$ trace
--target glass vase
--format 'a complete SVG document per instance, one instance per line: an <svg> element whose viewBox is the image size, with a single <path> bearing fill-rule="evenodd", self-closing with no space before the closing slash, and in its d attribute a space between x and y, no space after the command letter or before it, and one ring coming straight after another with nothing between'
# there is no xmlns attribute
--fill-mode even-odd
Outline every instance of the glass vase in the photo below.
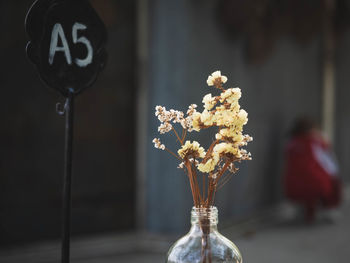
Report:
<svg viewBox="0 0 350 263"><path fill-rule="evenodd" d="M193 207L191 213L191 228L188 234L181 238L173 244L168 253L166 262L171 263L217 263L221 262L230 263L242 263L242 257L237 247L229 240L219 233L217 229L218 219L218 211L216 207L204 208L199 208Z"/></svg>

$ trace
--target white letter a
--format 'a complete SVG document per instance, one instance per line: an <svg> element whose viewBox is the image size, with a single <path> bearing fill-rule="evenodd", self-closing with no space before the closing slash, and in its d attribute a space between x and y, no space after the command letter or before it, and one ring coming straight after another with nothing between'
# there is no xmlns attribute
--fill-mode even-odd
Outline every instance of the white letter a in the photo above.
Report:
<svg viewBox="0 0 350 263"><path fill-rule="evenodd" d="M72 64L72 60L68 44L62 27L60 23L56 23L53 28L51 36L51 39L49 53L49 64L52 65L53 63L56 52L64 52L67 62L70 66ZM62 47L58 47L58 35L60 38L62 43Z"/></svg>

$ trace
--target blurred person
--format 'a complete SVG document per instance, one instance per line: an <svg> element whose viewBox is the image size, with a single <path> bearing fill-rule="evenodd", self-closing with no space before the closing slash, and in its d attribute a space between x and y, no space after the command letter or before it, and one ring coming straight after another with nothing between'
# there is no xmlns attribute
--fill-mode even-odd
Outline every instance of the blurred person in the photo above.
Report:
<svg viewBox="0 0 350 263"><path fill-rule="evenodd" d="M335 208L339 207L341 200L341 182L338 176L338 165L331 149L331 145L324 137L313 120L306 117L297 119L290 133L290 139L287 145L286 150L285 193L288 199L300 205L304 208L304 213L306 222L310 223L314 222L316 216L316 212L319 208L328 209L327 218L334 221L336 216Z"/></svg>

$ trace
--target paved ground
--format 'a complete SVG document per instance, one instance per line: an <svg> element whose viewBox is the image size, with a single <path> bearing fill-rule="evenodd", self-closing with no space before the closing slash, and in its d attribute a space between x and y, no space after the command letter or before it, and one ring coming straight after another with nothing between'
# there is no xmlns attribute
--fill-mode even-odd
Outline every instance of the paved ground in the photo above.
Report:
<svg viewBox="0 0 350 263"><path fill-rule="evenodd" d="M334 224L321 220L313 225L304 225L297 221L285 220L277 224L260 227L253 223L244 226L243 230L238 226L220 231L236 243L242 253L244 262L251 263L330 263L350 263L350 203L347 201L342 208L342 217ZM150 263L165 262L165 252L174 238L134 234L120 236L112 236L79 240L73 241L72 254L72 263L141 263ZM7 263L44 263L59 262L59 243L52 243L38 244L34 246L4 251L0 251L0 263Z"/></svg>
<svg viewBox="0 0 350 263"><path fill-rule="evenodd" d="M326 222L320 222L312 226L308 226L297 224L290 224L286 223L258 232L254 236L247 238L240 238L235 242L240 249L245 262L266 263L274 262L293 263L330 263L341 263L350 262L350 207L348 206L344 211L343 218L339 220L336 224L330 224Z"/></svg>

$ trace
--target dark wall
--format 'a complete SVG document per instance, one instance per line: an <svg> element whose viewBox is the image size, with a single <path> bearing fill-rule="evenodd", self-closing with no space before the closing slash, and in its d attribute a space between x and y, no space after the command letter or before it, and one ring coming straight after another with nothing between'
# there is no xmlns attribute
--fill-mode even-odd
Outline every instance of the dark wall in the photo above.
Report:
<svg viewBox="0 0 350 263"><path fill-rule="evenodd" d="M0 153L0 245L8 245L46 238L58 238L60 234L64 131L64 118L55 113L55 103L64 101L55 92L45 87L41 82L34 68L27 59L24 51L26 40L23 23L26 12L33 1L29 0L23 1L1 0L0 5L0 29L3 35L0 40L0 84L1 92L0 115L0 138L1 142ZM134 196L135 192L134 155L135 62L135 1L101 1L91 1L107 25L109 36L107 47L109 57L107 66L95 85L78 97L76 103L73 181L73 234L83 234L107 231L119 231L134 228Z"/></svg>

